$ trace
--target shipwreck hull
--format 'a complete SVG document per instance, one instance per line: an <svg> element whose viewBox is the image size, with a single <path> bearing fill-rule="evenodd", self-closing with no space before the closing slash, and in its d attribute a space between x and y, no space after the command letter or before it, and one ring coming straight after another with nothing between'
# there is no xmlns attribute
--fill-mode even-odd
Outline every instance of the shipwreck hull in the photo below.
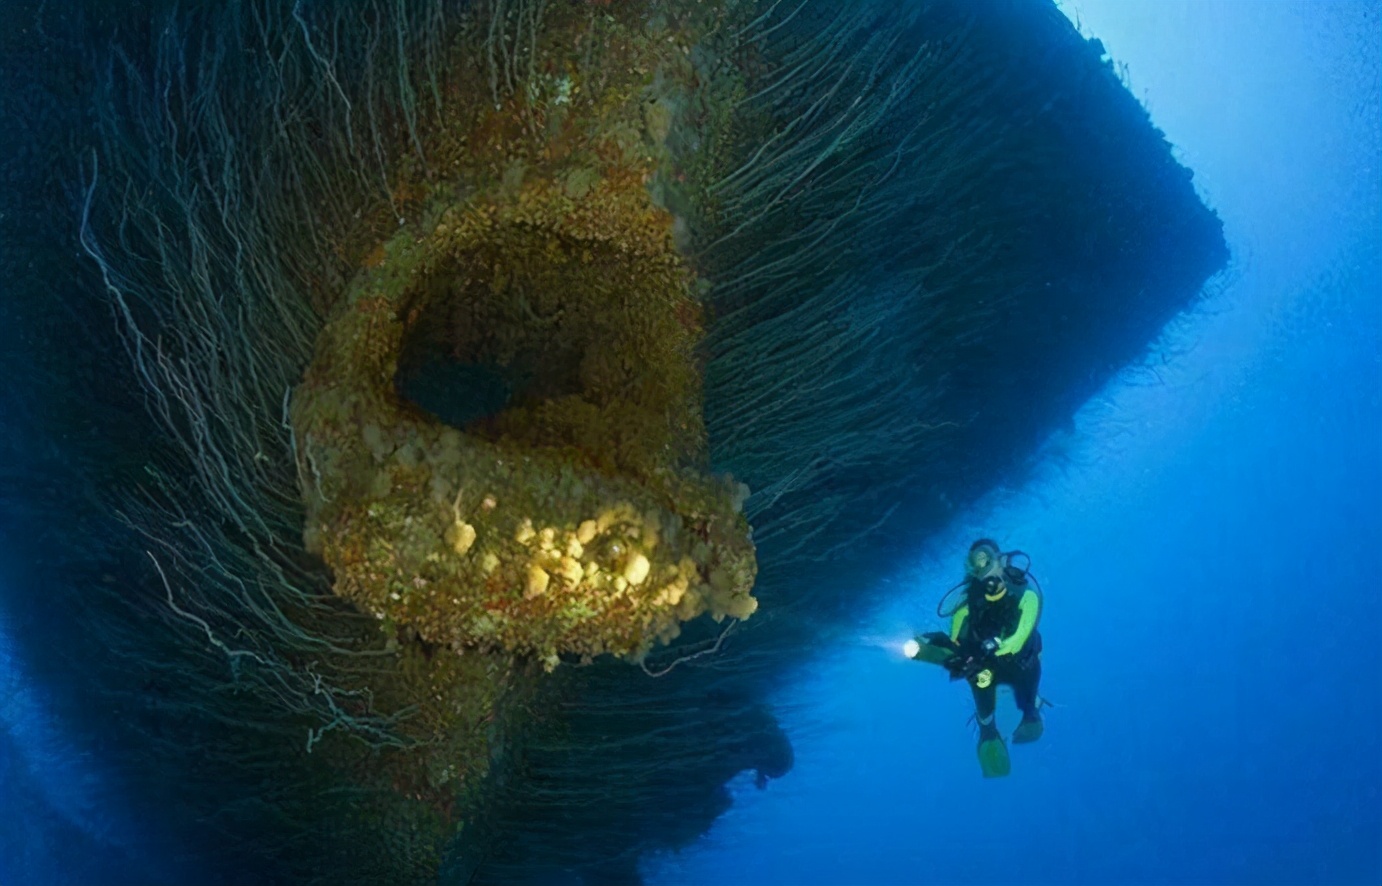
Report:
<svg viewBox="0 0 1382 886"><path fill-rule="evenodd" d="M39 281L13 261L15 326L43 331L9 353L34 382L15 409L55 442L50 486L12 479L9 512L51 530L34 554L59 563L74 635L113 654L83 705L130 710L109 737L148 778L148 803L196 810L214 836L185 825L208 857L259 854L268 877L383 882L635 882L642 854L692 843L729 805L725 783L747 769L768 780L789 774L792 744L764 700L801 661L876 602L870 591L967 503L1018 475L1040 441L1152 342L1228 260L1220 224L1108 60L1046 0L551 3L489 0L474 3L366 4L358 17L306 3L247 3L119 21L116 13L66 19L4 45L11 112L28 121L4 225L49 213L49 224L16 226L14 241L62 274ZM35 57L117 45L88 69L46 74ZM51 404L98 392L111 409L78 422Z"/></svg>

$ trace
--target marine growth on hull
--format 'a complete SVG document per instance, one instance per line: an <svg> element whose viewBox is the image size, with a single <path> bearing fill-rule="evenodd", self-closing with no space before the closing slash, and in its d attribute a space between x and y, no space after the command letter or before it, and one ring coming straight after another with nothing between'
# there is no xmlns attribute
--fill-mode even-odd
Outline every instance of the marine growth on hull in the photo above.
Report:
<svg viewBox="0 0 1382 886"><path fill-rule="evenodd" d="M637 660L655 643L677 637L682 623L709 612L717 621L754 613L755 552L742 508L746 487L708 472L696 347L703 330L693 280L673 244L673 219L648 194L667 124L645 108L641 90L606 89L602 102L572 106L570 77L549 78L557 113L546 115L542 139L520 131L506 144L503 109L479 115L458 141L496 145L494 174L486 174L484 153L470 156L462 176L427 200L425 226L405 228L377 251L326 325L292 405L291 417L306 508L306 545L331 567L336 592L395 628L409 628L428 643L535 655L554 668L563 655L587 659L605 652Z"/></svg>
<svg viewBox="0 0 1382 886"><path fill-rule="evenodd" d="M92 80L102 145L82 211L82 241L120 326L119 366L130 358L157 431L127 460L131 491L100 515L137 534L152 605L191 664L166 679L183 695L175 716L204 728L179 778L218 828L222 785L203 783L209 741L228 759L271 742L276 769L248 757L248 794L225 810L270 803L282 864L324 881L435 882L445 854L467 882L515 882L537 870L587 872L587 882L629 881L641 854L689 845L729 806L725 785L746 767L769 779L791 768L791 743L765 700L810 649L827 648L839 624L878 603L890 575L965 504L1020 479L1034 449L1193 301L1226 258L1221 226L1098 44L1083 37L1049 0L448 0L346 4L227 0L125 25L149 40L147 79L119 45ZM138 634L114 619L99 634L114 652ZM162 747L161 721L140 742Z"/></svg>

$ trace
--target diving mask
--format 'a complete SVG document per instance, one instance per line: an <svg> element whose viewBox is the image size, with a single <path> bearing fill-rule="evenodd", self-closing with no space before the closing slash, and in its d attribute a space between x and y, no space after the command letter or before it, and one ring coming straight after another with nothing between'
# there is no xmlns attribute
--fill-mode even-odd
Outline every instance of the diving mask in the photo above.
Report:
<svg viewBox="0 0 1382 886"><path fill-rule="evenodd" d="M970 577L981 581L991 578L1001 578L1006 559L996 545L988 542L980 542L971 547L967 557L966 570Z"/></svg>

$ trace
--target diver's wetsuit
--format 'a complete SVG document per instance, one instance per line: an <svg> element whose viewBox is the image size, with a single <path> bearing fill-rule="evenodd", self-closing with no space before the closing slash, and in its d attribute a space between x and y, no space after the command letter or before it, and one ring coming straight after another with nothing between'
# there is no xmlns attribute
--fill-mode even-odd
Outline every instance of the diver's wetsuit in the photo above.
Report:
<svg viewBox="0 0 1382 886"><path fill-rule="evenodd" d="M962 648L992 638L1000 640L999 650L988 667L993 679L982 689L972 678L969 682L975 699L976 710L982 731L993 729L997 685L1004 684L1012 687L1015 700L1025 719L1038 718L1041 638L1036 628L1040 606L1040 596L1025 584L1016 586L997 601L985 600L981 586L973 581L967 591L967 601L952 617L950 639Z"/></svg>
<svg viewBox="0 0 1382 886"><path fill-rule="evenodd" d="M981 722L992 719L996 704L996 687L1001 684L1011 686L1017 706L1025 717L1031 718L1037 716L1039 683L1041 674L1041 668L1039 656L1041 645L1040 635L1034 633L1029 644L1029 649L1015 656L1006 656L998 659L990 668L994 680L985 688L980 688L971 680L970 685L975 700L976 712Z"/></svg>

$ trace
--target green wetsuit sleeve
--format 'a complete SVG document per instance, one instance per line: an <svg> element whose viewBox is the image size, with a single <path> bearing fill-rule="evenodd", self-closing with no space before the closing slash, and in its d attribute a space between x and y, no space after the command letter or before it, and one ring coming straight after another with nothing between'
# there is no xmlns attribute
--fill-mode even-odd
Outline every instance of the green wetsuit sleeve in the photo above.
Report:
<svg viewBox="0 0 1382 886"><path fill-rule="evenodd" d="M949 636L952 642L958 642L959 636L965 620L969 613L969 609L968 605L963 605L953 613Z"/></svg>
<svg viewBox="0 0 1382 886"><path fill-rule="evenodd" d="M1030 637L1038 620L1040 605L1040 596L1030 589L1025 591L1019 603L1020 618L1016 629L1012 636L1002 640L996 653L998 656L1015 654L1020 651Z"/></svg>

